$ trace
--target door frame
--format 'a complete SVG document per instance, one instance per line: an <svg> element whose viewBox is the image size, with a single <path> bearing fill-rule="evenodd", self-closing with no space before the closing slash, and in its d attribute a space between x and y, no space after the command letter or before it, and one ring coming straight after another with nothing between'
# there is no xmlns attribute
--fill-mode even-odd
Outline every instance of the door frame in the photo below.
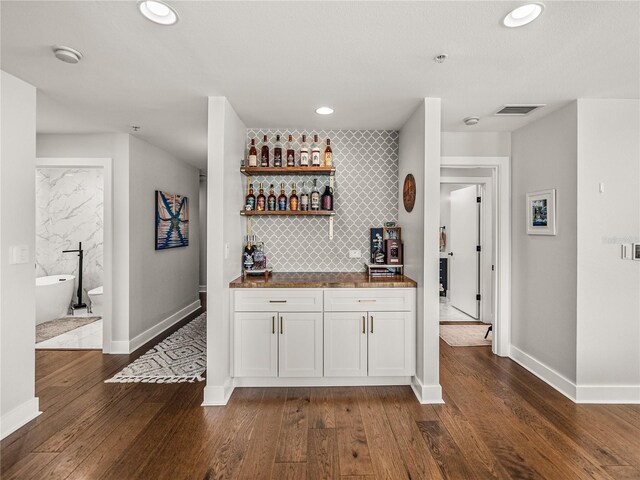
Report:
<svg viewBox="0 0 640 480"><path fill-rule="evenodd" d="M496 355L506 357L510 356L511 334L511 188L510 157L442 156L441 161L441 167L462 169L477 168L486 168L491 169L492 173L494 216L494 223L493 228L496 232L494 249L496 253L495 258L495 303L493 329L494 341L492 345L492 350ZM458 183L464 183L459 180L466 177L455 177ZM479 177L474 177L477 183Z"/></svg>
<svg viewBox="0 0 640 480"><path fill-rule="evenodd" d="M36 168L102 168L104 173L103 198L103 288L103 340L102 353L111 353L112 349L113 315L113 194L113 163L112 158L99 158L37 157L36 162Z"/></svg>

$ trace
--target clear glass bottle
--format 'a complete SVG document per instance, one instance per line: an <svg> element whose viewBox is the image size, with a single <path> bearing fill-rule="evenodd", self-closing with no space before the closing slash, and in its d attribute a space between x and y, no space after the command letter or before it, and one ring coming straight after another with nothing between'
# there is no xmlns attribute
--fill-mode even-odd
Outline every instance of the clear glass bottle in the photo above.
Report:
<svg viewBox="0 0 640 480"><path fill-rule="evenodd" d="M296 191L296 184L295 181L292 185L292 192L289 198L289 206L290 210L295 211L299 210L298 209L298 197Z"/></svg>
<svg viewBox="0 0 640 480"><path fill-rule="evenodd" d="M320 148L318 144L318 135L314 135L314 138L312 146L311 155L311 165L314 167L319 167L320 165Z"/></svg>
<svg viewBox="0 0 640 480"><path fill-rule="evenodd" d="M269 147L266 133L263 137L263 144L261 150L261 167L268 167L270 166L269 161Z"/></svg>
<svg viewBox="0 0 640 480"><path fill-rule="evenodd" d="M282 145L280 141L280 135L276 135L276 141L275 146L273 152L273 166L276 167L282 167Z"/></svg>
<svg viewBox="0 0 640 480"><path fill-rule="evenodd" d="M302 135L302 142L300 150L300 165L301 167L305 167L309 166L309 150L308 145L306 139L306 135Z"/></svg>
<svg viewBox="0 0 640 480"><path fill-rule="evenodd" d="M314 179L314 186L312 191L310 195L310 210L320 210L320 196L319 192L317 188L317 179Z"/></svg>
<svg viewBox="0 0 640 480"><path fill-rule="evenodd" d="M293 147L293 139L292 135L288 135L288 141L286 147L286 156L287 154L286 163L287 167L295 167L295 151Z"/></svg>
<svg viewBox="0 0 640 480"><path fill-rule="evenodd" d="M308 211L309 209L309 194L306 192L305 183L303 180L300 196L299 203L299 210L302 211Z"/></svg>
<svg viewBox="0 0 640 480"><path fill-rule="evenodd" d="M324 166L329 167L333 167L332 149L330 145L330 140L328 137L326 140L326 145L324 153Z"/></svg>

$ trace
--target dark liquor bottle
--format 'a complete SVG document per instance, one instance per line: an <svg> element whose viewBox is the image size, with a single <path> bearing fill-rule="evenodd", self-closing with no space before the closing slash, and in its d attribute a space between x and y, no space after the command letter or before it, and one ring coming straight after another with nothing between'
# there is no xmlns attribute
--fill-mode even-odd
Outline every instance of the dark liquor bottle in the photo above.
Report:
<svg viewBox="0 0 640 480"><path fill-rule="evenodd" d="M281 183L281 192L278 198L278 210L282 211L287 210L287 197L285 193L285 190L284 183L285 182Z"/></svg>
<svg viewBox="0 0 640 480"><path fill-rule="evenodd" d="M263 144L261 150L261 167L269 167L269 147L267 139L267 135L263 135Z"/></svg>
<svg viewBox="0 0 640 480"><path fill-rule="evenodd" d="M302 187L300 197L299 206L299 210L302 211L308 211L309 209L309 195L306 191L305 184L305 182L302 182Z"/></svg>
<svg viewBox="0 0 640 480"><path fill-rule="evenodd" d="M329 211L333 210L333 191L331 187L327 185L323 194L321 198L321 206L322 210L327 210Z"/></svg>
<svg viewBox="0 0 640 480"><path fill-rule="evenodd" d="M259 211L264 211L266 208L266 198L264 194L264 191L262 181L259 185L259 194L257 198L257 206L256 210Z"/></svg>
<svg viewBox="0 0 640 480"><path fill-rule="evenodd" d="M314 179L314 186L310 196L310 210L320 210L320 196L319 192L317 188L317 179Z"/></svg>
<svg viewBox="0 0 640 480"><path fill-rule="evenodd" d="M300 165L301 167L305 167L309 166L309 152L308 145L306 141L306 135L302 135L302 144L300 150Z"/></svg>
<svg viewBox="0 0 640 480"><path fill-rule="evenodd" d="M330 140L328 137L326 140L326 147L324 153L324 166L328 167L332 167L333 165L332 153L332 149L330 145Z"/></svg>
<svg viewBox="0 0 640 480"><path fill-rule="evenodd" d="M255 144L255 139L251 139L251 144L249 149L248 162L248 166L251 167L257 167L257 150Z"/></svg>
<svg viewBox="0 0 640 480"><path fill-rule="evenodd" d="M280 135L276 135L276 142L273 153L274 157L274 167L282 167L282 145L280 141Z"/></svg>
<svg viewBox="0 0 640 480"><path fill-rule="evenodd" d="M255 210L256 206L256 198L253 192L253 185L254 184L250 183L248 189L248 193L246 197L245 208L247 210Z"/></svg>
<svg viewBox="0 0 640 480"><path fill-rule="evenodd" d="M288 141L286 147L286 156L287 154L286 163L287 167L295 167L295 152L292 144L293 140L292 135L288 135Z"/></svg>
<svg viewBox="0 0 640 480"><path fill-rule="evenodd" d="M252 243L251 240L252 237L248 236L245 236L245 247L243 253L243 270L252 270L254 262L253 257L254 251L255 253L255 248Z"/></svg>
<svg viewBox="0 0 640 480"><path fill-rule="evenodd" d="M298 197L296 193L296 186L295 181L292 185L292 192L289 201L290 210L295 211L299 210L298 209Z"/></svg>
<svg viewBox="0 0 640 480"><path fill-rule="evenodd" d="M267 209L270 211L276 210L277 206L277 200L274 191L274 186L272 183L270 186L270 192L267 201Z"/></svg>
<svg viewBox="0 0 640 480"><path fill-rule="evenodd" d="M320 148L318 144L318 135L314 135L314 140L312 145L311 156L311 163L313 167L319 167L320 165Z"/></svg>

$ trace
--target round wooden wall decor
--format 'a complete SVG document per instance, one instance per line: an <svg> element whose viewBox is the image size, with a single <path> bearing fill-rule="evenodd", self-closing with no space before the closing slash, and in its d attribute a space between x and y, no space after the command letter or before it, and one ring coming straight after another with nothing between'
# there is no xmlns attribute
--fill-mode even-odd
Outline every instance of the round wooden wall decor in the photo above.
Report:
<svg viewBox="0 0 640 480"><path fill-rule="evenodd" d="M412 211L415 203L416 193L415 177L411 174L408 174L405 178L404 182L403 191L403 200L405 209L408 213Z"/></svg>

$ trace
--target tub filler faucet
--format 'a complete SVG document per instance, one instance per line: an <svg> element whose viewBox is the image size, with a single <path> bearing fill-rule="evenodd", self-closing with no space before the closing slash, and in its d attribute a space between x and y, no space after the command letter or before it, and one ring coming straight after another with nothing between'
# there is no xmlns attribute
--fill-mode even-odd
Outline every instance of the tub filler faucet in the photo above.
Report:
<svg viewBox="0 0 640 480"><path fill-rule="evenodd" d="M73 304L71 308L76 309L87 308L86 304L82 302L82 296L83 288L82 290L83 254L82 244L83 243L79 242L78 249L72 250L65 250L61 253L78 253L79 260L78 275L77 303Z"/></svg>

